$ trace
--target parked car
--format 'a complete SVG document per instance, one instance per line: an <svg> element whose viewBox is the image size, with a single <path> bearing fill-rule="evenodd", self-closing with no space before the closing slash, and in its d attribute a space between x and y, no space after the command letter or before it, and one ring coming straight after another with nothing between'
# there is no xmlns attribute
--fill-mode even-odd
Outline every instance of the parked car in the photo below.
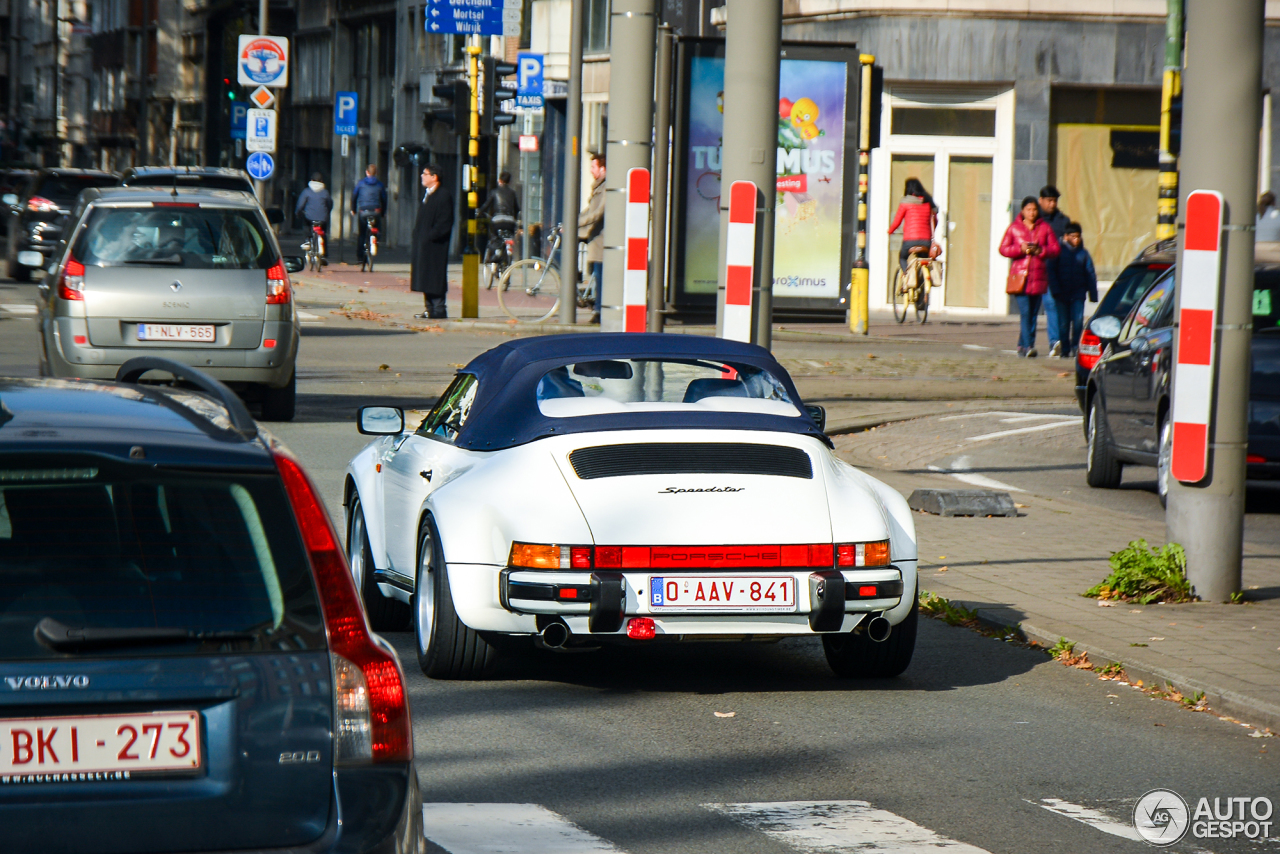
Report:
<svg viewBox="0 0 1280 854"><path fill-rule="evenodd" d="M137 355L155 355L196 366L238 390L248 401L260 401L264 420L285 421L293 419L296 394L295 366L300 331L287 272L301 270L301 258L284 258L257 202L240 192L194 189L112 188L87 190L69 221L68 240L61 244L54 271L44 281L40 303L41 369L45 376L111 378L122 363Z"/></svg>
<svg viewBox="0 0 1280 854"><path fill-rule="evenodd" d="M1157 491L1162 503L1166 502L1172 445L1171 407L1175 308L1175 275L1171 268L1149 286L1122 321L1108 316L1090 321L1096 335L1107 343L1088 377L1085 392L1088 485L1113 489L1120 484L1123 466L1133 464L1157 467ZM1254 480L1280 480L1280 257L1275 261L1263 261L1255 268L1247 462L1247 477Z"/></svg>
<svg viewBox="0 0 1280 854"><path fill-rule="evenodd" d="M0 170L0 206L0 231L7 241L11 231L12 221L19 208L19 201L25 185L36 173L35 168L6 168Z"/></svg>
<svg viewBox="0 0 1280 854"><path fill-rule="evenodd" d="M504 343L470 361L415 431L399 408L367 406L357 415L360 432L378 437L348 464L344 494L351 568L375 628L413 628L422 672L437 679L483 677L508 638L537 636L546 647L736 638L761 640L796 636L821 640L830 668L844 677L893 677L911 663L917 631L917 547L912 514L899 492L838 460L824 431L821 407L805 407L786 372L763 347L701 336L600 334L533 337Z"/></svg>
<svg viewBox="0 0 1280 854"><path fill-rule="evenodd" d="M1092 320L1101 317L1124 318L1136 302L1160 275L1173 267L1176 259L1176 240L1166 240L1148 246L1124 269L1100 300L1096 309L1086 324L1078 343L1075 368L1076 378L1075 392L1082 412L1087 412L1086 389L1088 375L1100 357L1106 343L1091 330Z"/></svg>
<svg viewBox="0 0 1280 854"><path fill-rule="evenodd" d="M314 485L289 451L258 429L235 394L202 372L157 358L122 365L119 382L0 378L0 815L5 851L144 852L200 851L363 852L420 854L425 846L404 676L393 650L368 628L336 534ZM182 389L138 383L149 368L182 378Z"/></svg>
<svg viewBox="0 0 1280 854"><path fill-rule="evenodd" d="M226 167L196 166L142 166L128 168L122 174L118 185L134 187L181 188L198 188L244 192L256 199L253 181L243 170ZM283 211L278 208L266 208L265 212L268 222L273 225L284 221Z"/></svg>
<svg viewBox="0 0 1280 854"><path fill-rule="evenodd" d="M23 191L16 199L3 199L10 203L8 263L10 277L22 282L30 281L33 271L42 271L49 265L63 233L64 221L82 191L91 188L113 186L118 179L114 173L91 170L59 169L40 169L24 186Z"/></svg>

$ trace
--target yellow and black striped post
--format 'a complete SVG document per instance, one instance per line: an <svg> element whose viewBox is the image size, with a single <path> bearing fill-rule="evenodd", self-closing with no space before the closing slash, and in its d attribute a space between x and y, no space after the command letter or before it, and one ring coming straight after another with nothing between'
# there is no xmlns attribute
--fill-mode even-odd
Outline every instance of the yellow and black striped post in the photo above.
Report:
<svg viewBox="0 0 1280 854"><path fill-rule="evenodd" d="M467 69L470 95L467 160L464 170L464 189L467 195L467 211L466 238L464 242L461 317L466 318L478 318L479 251L477 246L478 166L480 126L480 101L478 61L481 50L478 36L469 36L467 47Z"/></svg>
<svg viewBox="0 0 1280 854"><path fill-rule="evenodd" d="M1176 223L1178 208L1179 174L1176 154L1171 150L1172 118L1172 107L1181 94L1181 73L1179 69L1165 68L1163 79L1159 141L1158 214L1156 237L1161 241L1175 238L1177 232Z"/></svg>
<svg viewBox="0 0 1280 854"><path fill-rule="evenodd" d="M879 105L872 105L872 85L875 59L874 55L860 54L861 64L857 202L856 215L856 239L855 258L851 268L849 306L849 324L851 333L865 335L869 334L869 267L867 259L867 229L869 189L869 160L871 144L871 118L873 106L878 109Z"/></svg>

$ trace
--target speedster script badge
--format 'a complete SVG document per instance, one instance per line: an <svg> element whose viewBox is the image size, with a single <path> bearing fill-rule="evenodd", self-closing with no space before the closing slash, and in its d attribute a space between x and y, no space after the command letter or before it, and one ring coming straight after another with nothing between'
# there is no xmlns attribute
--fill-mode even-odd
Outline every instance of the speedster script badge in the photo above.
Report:
<svg viewBox="0 0 1280 854"><path fill-rule="evenodd" d="M726 487L686 488L668 487L659 491L659 494L702 493L734 493L744 491L746 488L738 488L730 486Z"/></svg>

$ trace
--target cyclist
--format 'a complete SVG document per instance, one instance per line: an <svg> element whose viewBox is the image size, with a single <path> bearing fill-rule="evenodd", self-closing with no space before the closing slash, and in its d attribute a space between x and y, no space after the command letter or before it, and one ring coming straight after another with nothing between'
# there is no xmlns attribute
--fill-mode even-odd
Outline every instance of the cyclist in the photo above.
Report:
<svg viewBox="0 0 1280 854"><path fill-rule="evenodd" d="M908 178L905 183L904 194L888 232L892 234L902 224L904 237L899 256L900 266L905 276L911 255L926 250L930 259L937 257L940 249L932 243L932 237L937 224L938 208L918 178Z"/></svg>
<svg viewBox="0 0 1280 854"><path fill-rule="evenodd" d="M333 200L325 186L321 173L314 172L307 186L299 196L295 211L295 216L302 216L312 226L316 225L327 226L333 207ZM322 258L321 262L324 266L329 264L327 258ZM308 239L312 236L309 230ZM327 254L327 246L324 253Z"/></svg>
<svg viewBox="0 0 1280 854"><path fill-rule="evenodd" d="M504 241L514 236L520 209L518 196L510 186L511 174L504 170L498 177L498 185L490 191L484 203L479 209L478 214L489 216L490 226L490 234L483 263L494 263L500 253Z"/></svg>
<svg viewBox="0 0 1280 854"><path fill-rule="evenodd" d="M352 213L356 215L359 232L357 259L362 265L366 262L365 249L368 240L369 218L374 217L374 224L380 228L382 215L387 208L387 188L377 177L377 165L369 164L365 171L365 177L354 186L352 197Z"/></svg>

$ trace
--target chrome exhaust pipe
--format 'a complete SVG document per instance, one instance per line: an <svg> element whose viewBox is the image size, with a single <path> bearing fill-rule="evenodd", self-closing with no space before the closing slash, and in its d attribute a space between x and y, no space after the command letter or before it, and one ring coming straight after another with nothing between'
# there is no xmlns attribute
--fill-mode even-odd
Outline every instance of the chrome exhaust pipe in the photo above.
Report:
<svg viewBox="0 0 1280 854"><path fill-rule="evenodd" d="M872 642L881 643L888 639L890 635L892 627L888 620L882 616L876 616L869 621L866 630L867 635Z"/></svg>
<svg viewBox="0 0 1280 854"><path fill-rule="evenodd" d="M567 626L562 622L557 621L550 623L542 630L541 635L542 642L549 648L556 649L563 648L570 638L570 632Z"/></svg>

